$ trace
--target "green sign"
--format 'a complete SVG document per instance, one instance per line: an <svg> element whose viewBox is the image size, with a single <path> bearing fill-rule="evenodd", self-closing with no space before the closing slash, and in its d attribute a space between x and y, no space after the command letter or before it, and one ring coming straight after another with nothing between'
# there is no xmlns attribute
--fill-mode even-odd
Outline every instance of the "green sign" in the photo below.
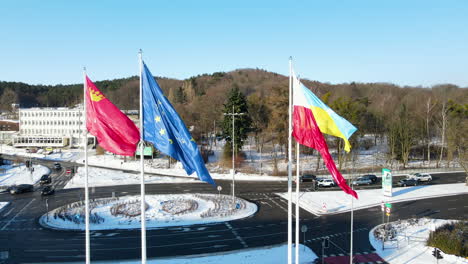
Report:
<svg viewBox="0 0 468 264"><path fill-rule="evenodd" d="M144 156L152 156L153 152L153 148L150 146L146 147L145 146L143 153ZM137 148L136 155L140 155L140 148Z"/></svg>
<svg viewBox="0 0 468 264"><path fill-rule="evenodd" d="M390 170L385 168L383 169L382 170L382 184L383 194L386 196L392 197L392 175Z"/></svg>
<svg viewBox="0 0 468 264"><path fill-rule="evenodd" d="M389 208L392 208L392 204L388 203L386 203L385 206Z"/></svg>

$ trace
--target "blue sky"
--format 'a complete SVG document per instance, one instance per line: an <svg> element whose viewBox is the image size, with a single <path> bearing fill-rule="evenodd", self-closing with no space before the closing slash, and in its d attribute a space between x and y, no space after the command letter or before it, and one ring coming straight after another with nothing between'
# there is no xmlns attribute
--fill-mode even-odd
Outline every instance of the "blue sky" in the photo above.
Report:
<svg viewBox="0 0 468 264"><path fill-rule="evenodd" d="M340 1L336 0L320 1L243 1L180 1L176 0L144 1L87 0L73 1L25 1L3 1L0 7L0 81L19 81L34 84L82 83L82 67L86 66L91 80L99 80L126 77L138 74L138 50L142 48L145 61L154 75L183 79L199 74L233 70L239 68L259 68L288 75L288 57L293 56L294 69L303 78L333 83L350 82L391 82L400 85L416 85L429 86L441 83L452 83L468 88L468 1L416 1L399 0L385 1Z"/></svg>

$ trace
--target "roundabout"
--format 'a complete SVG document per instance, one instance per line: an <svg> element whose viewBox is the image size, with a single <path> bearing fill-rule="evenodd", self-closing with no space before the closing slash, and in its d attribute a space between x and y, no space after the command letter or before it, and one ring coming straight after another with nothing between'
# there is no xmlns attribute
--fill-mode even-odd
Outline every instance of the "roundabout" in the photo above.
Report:
<svg viewBox="0 0 468 264"><path fill-rule="evenodd" d="M253 215L258 209L257 205L237 197L233 200L231 196L225 195L195 193L197 194L177 194L155 195L146 195L145 199L146 207L145 216L147 229L154 229L175 226L185 226L189 225L217 223L235 220L245 218ZM90 230L141 229L141 209L140 196L125 196L122 197L92 199L90 202ZM85 205L83 201L79 201L61 206L41 216L38 223L47 228L66 230L85 230Z"/></svg>

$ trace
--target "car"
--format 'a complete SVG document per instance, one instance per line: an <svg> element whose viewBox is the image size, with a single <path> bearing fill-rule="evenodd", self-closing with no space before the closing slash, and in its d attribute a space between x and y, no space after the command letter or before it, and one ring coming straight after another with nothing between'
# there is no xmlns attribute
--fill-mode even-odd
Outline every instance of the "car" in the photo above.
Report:
<svg viewBox="0 0 468 264"><path fill-rule="evenodd" d="M34 190L34 186L30 184L22 184L18 185L14 185L9 187L8 190L10 193L11 194L16 194L28 192L33 192Z"/></svg>
<svg viewBox="0 0 468 264"><path fill-rule="evenodd" d="M50 175L46 174L42 175L39 182L42 186L44 184L49 184L51 183L51 179Z"/></svg>
<svg viewBox="0 0 468 264"><path fill-rule="evenodd" d="M41 191L41 195L44 196L50 195L54 194L55 190L50 186L45 186Z"/></svg>
<svg viewBox="0 0 468 264"><path fill-rule="evenodd" d="M351 183L354 185L368 185L372 184L372 180L368 178L364 177L360 177L356 179Z"/></svg>
<svg viewBox="0 0 468 264"><path fill-rule="evenodd" d="M415 174L411 174L410 177L417 180L422 182L425 181L430 181L432 180L432 176L428 173L413 173Z"/></svg>
<svg viewBox="0 0 468 264"><path fill-rule="evenodd" d="M402 187L411 186L416 186L418 184L418 180L411 178L405 178L407 179L403 179L398 182L398 185Z"/></svg>
<svg viewBox="0 0 468 264"><path fill-rule="evenodd" d="M376 175L372 174L365 174L367 175L363 175L362 178L364 178L368 179L372 181L372 183L376 183L378 179Z"/></svg>
<svg viewBox="0 0 468 264"><path fill-rule="evenodd" d="M54 168L57 170L61 170L62 167L61 167L60 163L54 163Z"/></svg>
<svg viewBox="0 0 468 264"><path fill-rule="evenodd" d="M311 174L304 174L306 175L301 175L300 177L300 181L303 182L314 182L312 181L316 180L317 177L315 175Z"/></svg>
<svg viewBox="0 0 468 264"><path fill-rule="evenodd" d="M320 181L318 181L318 186L321 187L333 187L335 184L333 180L331 179L323 179Z"/></svg>

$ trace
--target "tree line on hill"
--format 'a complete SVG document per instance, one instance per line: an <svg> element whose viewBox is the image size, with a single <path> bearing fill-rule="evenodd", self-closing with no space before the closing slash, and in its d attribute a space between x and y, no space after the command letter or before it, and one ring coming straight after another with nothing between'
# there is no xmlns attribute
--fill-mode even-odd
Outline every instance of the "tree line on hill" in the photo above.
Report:
<svg viewBox="0 0 468 264"><path fill-rule="evenodd" d="M302 79L305 85L340 115L348 120L359 129L349 140L354 149L367 149L377 144L377 141L386 141L389 151L387 155L389 161L398 161L406 167L411 159L425 160L440 166L443 160L448 163L458 161L466 168L468 141L468 89L449 84L437 85L428 88L407 86L403 87L388 83L353 83L332 84ZM236 151L240 151L249 134L255 138L257 148L261 148L266 144L276 144L284 153L287 149L288 133L288 77L259 69L240 69L230 72L220 72L195 76L184 80L156 77L157 81L188 127L193 126L192 133L195 139L202 142L215 133L227 139L227 148L231 147L231 116L225 114L233 112L247 114L236 117ZM82 102L83 84L63 85L32 85L15 82L0 82L0 111L11 111L11 103L19 103L21 107L71 107ZM138 109L139 98L138 77L95 82L98 88L121 109ZM327 137L329 143L336 151L340 168L346 159L350 159L352 155L344 153L342 139ZM372 141L357 140L368 134L374 135ZM224 152L230 154L229 149Z"/></svg>

